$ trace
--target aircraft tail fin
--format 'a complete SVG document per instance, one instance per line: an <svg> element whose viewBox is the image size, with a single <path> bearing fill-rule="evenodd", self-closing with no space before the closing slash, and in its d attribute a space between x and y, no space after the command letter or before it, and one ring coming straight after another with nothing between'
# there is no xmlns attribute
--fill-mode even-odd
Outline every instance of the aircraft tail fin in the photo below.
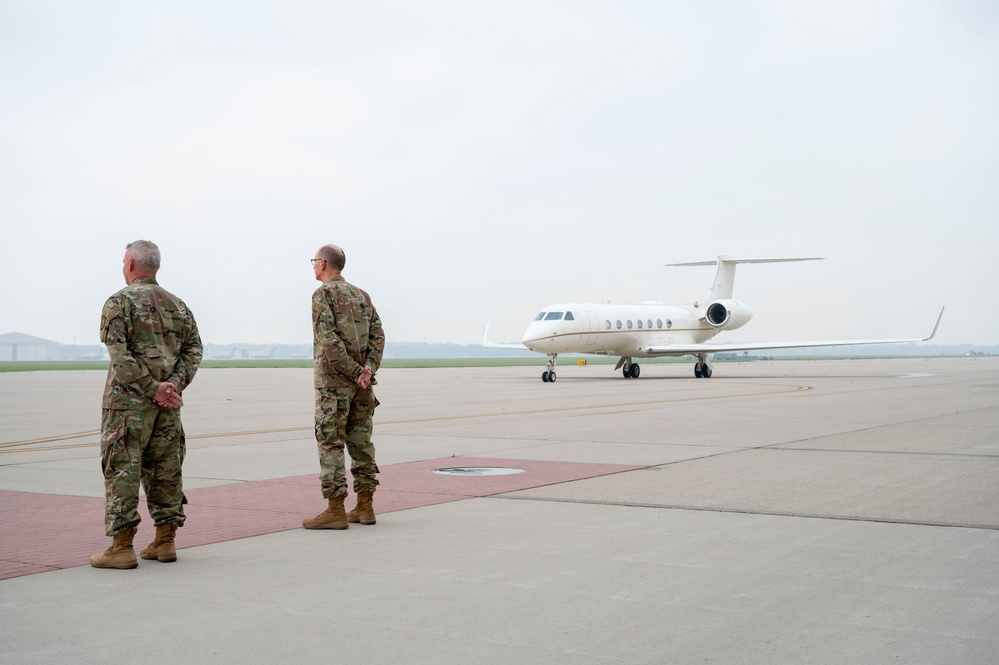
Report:
<svg viewBox="0 0 999 665"><path fill-rule="evenodd" d="M803 261L822 260L823 257L781 258L740 258L726 254L720 254L716 260L706 261L666 264L670 267L704 266L717 265L717 269L713 283L707 297L707 302L713 302L717 300L732 298L736 265L742 263L774 263Z"/></svg>

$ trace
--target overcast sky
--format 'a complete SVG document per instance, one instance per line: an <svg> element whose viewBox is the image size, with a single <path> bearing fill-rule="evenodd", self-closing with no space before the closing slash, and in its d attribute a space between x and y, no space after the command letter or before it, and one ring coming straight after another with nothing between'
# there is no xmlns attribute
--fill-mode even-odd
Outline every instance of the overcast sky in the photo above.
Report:
<svg viewBox="0 0 999 665"><path fill-rule="evenodd" d="M718 341L767 341L925 336L943 305L948 307L936 342L999 344L999 5L989 0L645 2L527 1L477 2L51 2L0 0L0 333L19 331L65 343L96 344L102 303L123 285L120 262L125 244L140 237L159 243L164 258L158 281L193 308L206 343L310 343L310 294L317 285L308 261L322 243L338 243L347 253L345 277L371 293L390 341L479 343L489 317L497 341L516 340L544 305L560 302L690 302L706 295L714 268L666 268L665 263L712 259L723 252L744 256L824 256L823 262L740 266L733 294L755 310L754 321Z"/></svg>

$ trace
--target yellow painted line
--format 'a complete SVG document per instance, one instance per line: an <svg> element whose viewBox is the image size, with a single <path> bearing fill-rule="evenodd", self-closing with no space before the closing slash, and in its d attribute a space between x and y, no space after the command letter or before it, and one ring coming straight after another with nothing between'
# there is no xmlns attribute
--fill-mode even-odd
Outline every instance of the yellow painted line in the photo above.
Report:
<svg viewBox="0 0 999 665"><path fill-rule="evenodd" d="M312 427L295 427L293 428L283 428L208 434L188 435L186 439L197 439L271 433L312 430ZM45 443L92 435L100 435L100 430L96 431L31 440L6 443L0 443L0 449L30 446L34 444ZM100 443L88 443L66 446L59 446L42 448L34 447L23 450L0 450L0 453L9 452L25 452L43 450L68 449L78 447L98 446Z"/></svg>
<svg viewBox="0 0 999 665"><path fill-rule="evenodd" d="M55 450L66 450L78 448L93 447L98 447L99 443L85 443L81 444L73 444L58 446L34 447L17 450L0 450L0 454L20 453Z"/></svg>
<svg viewBox="0 0 999 665"><path fill-rule="evenodd" d="M784 386L781 390L753 393L743 393L728 395L717 395L631 402L605 403L601 404L499 412L382 421L376 420L375 425L389 425L446 421L469 419L566 412L685 402L777 395L811 390L811 386ZM87 443L62 446L38 447L25 447L41 443L46 443L99 434L99 431L93 431L17 442L0 443L0 454L68 449L83 447L97 447L100 443ZM208 434L188 435L187 439L204 439L286 432L311 431L313 427L291 427L285 428L254 430ZM13 451L9 448L22 448Z"/></svg>
<svg viewBox="0 0 999 665"><path fill-rule="evenodd" d="M0 443L0 448L23 446L38 443L46 443L55 441L64 440L99 434L100 430L95 431L85 432L31 440L16 442L4 443Z"/></svg>

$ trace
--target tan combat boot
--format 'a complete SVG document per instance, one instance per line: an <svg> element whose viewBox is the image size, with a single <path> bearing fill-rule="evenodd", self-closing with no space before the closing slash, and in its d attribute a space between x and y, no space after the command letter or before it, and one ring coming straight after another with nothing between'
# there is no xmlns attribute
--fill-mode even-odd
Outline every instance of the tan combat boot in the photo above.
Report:
<svg viewBox="0 0 999 665"><path fill-rule="evenodd" d="M328 497L328 509L315 517L303 520L303 527L307 529L347 529L349 525L344 507L344 496L337 497Z"/></svg>
<svg viewBox="0 0 999 665"><path fill-rule="evenodd" d="M376 518L373 506L373 491L362 491L357 494L357 501L355 509L351 510L347 515L349 523L359 523L365 525L372 525L376 524Z"/></svg>
<svg viewBox="0 0 999 665"><path fill-rule="evenodd" d="M175 536L179 525L176 521L156 526L156 531L154 539L148 546L140 551L140 558L148 560L157 560L161 562L173 562L177 560L175 544Z"/></svg>
<svg viewBox="0 0 999 665"><path fill-rule="evenodd" d="M136 527L131 527L114 536L111 547L103 553L91 555L91 563L94 568L135 569L138 565L132 542L137 531Z"/></svg>

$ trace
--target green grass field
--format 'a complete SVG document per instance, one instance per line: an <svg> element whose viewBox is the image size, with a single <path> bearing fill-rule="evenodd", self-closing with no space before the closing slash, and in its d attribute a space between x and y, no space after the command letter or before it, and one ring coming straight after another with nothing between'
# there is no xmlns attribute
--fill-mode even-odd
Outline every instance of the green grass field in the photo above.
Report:
<svg viewBox="0 0 999 665"><path fill-rule="evenodd" d="M537 357L509 358L438 358L384 359L382 367L389 368L497 367L526 366L544 367L546 360L540 353ZM0 361L0 372L63 371L107 370L109 361ZM312 361L308 359L269 359L259 360L247 359L243 360L208 360L201 363L201 368L312 368ZM940 356L864 356L837 355L811 356L781 356L772 358L779 361L796 360L822 360L911 358ZM693 363L693 358L643 358L638 361L643 365L650 364ZM586 365L598 365L617 364L617 357L585 357ZM577 364L579 357L565 355L559 357L559 365L563 367ZM715 363L754 362L749 360L714 360Z"/></svg>

